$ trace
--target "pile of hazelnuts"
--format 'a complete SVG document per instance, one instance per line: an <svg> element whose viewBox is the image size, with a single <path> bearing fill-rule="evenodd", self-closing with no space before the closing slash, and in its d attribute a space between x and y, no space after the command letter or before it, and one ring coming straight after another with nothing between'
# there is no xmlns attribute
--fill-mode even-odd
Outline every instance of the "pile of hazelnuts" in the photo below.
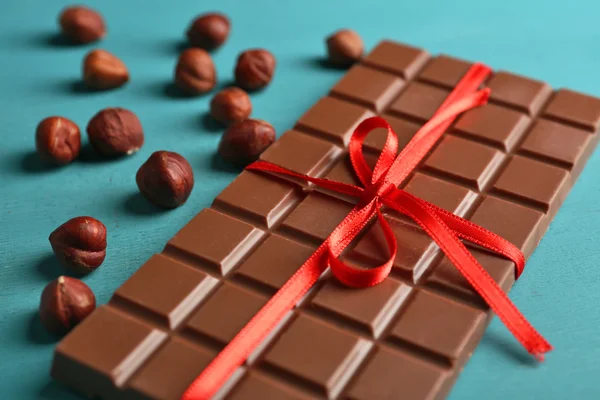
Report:
<svg viewBox="0 0 600 400"><path fill-rule="evenodd" d="M226 161L243 168L257 159L277 138L272 125L265 121L249 118L252 111L252 103L248 93L262 89L271 82L276 68L276 58L266 49L248 49L238 56L234 72L236 86L228 87L215 94L210 103L210 116L226 127L218 148L219 155ZM203 95L213 90L217 83L217 74L210 52L222 46L229 36L231 25L227 16L217 13L207 13L194 19L186 33L190 46L180 54L174 73L174 81L178 89L189 96ZM139 168L136 175L136 183L142 195L154 205L164 208L175 208L186 202L194 186L193 170L187 160L176 152L156 151ZM106 255L106 226L92 217L75 217L60 226L49 236L50 244L59 262L72 274L82 275L92 272L102 264ZM39 312L42 323L52 333L65 334L95 309L95 297L91 289L79 279L62 276L46 286L42 293ZM144 132L138 117L132 112L123 108L108 108L100 111L89 122L86 129L90 143L99 156L108 158L130 155L138 151L144 143ZM65 117L53 116L40 122L36 130L36 146L39 156L45 161L60 165L69 164L78 157L81 147L80 129L75 123ZM129 80L129 71L124 62L108 51L96 49L89 52L83 59L83 82L92 90L109 90L124 86ZM106 26L102 16L97 11L81 6L64 8L58 19L63 36L75 44L85 44L98 41L106 35ZM364 47L361 38L351 30L340 30L326 39L328 61L333 65L344 67L350 66L362 56Z"/></svg>

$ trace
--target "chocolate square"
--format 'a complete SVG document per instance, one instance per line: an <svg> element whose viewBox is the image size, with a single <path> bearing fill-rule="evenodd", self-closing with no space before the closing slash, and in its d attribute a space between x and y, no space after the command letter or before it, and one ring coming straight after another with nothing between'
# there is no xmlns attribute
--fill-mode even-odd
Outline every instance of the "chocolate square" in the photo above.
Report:
<svg viewBox="0 0 600 400"><path fill-rule="evenodd" d="M298 173L316 177L318 177L335 158L342 151L334 145L326 141L292 130L285 133L260 156L261 160L270 162Z"/></svg>
<svg viewBox="0 0 600 400"><path fill-rule="evenodd" d="M535 123L526 139L521 145L520 152L526 155L529 155L556 163L560 163L564 167L571 170L580 164L580 160L589 146L589 143L593 136L584 130L560 123L543 119L539 119Z"/></svg>
<svg viewBox="0 0 600 400"><path fill-rule="evenodd" d="M301 130L304 129L333 142L341 146L347 146L351 136L357 125L365 119L374 115L371 111L360 106L331 97L325 97L321 99L299 119L296 128Z"/></svg>
<svg viewBox="0 0 600 400"><path fill-rule="evenodd" d="M233 218L212 209L204 209L176 234L167 244L167 248L179 252L193 260L210 268L220 275L225 275L233 268L246 252L250 250L260 239L264 234L264 232L249 224Z"/></svg>
<svg viewBox="0 0 600 400"><path fill-rule="evenodd" d="M493 186L494 191L498 192L522 202L526 205L528 204L541 209L545 212L555 209L560 205L566 196L568 180L568 173L563 169L524 157L519 156L515 156L509 163ZM522 172L527 170L527 175Z"/></svg>
<svg viewBox="0 0 600 400"><path fill-rule="evenodd" d="M497 169L504 159L502 152L490 147L464 139L452 136L444 136L438 146L426 160L423 166L427 169L463 182L480 191L484 188Z"/></svg>
<svg viewBox="0 0 600 400"><path fill-rule="evenodd" d="M116 291L113 297L113 301L125 302L134 307L138 307L150 313L171 329L175 329L181 322L214 287L218 283L216 279L184 264L168 258L161 254L157 254L151 258L131 277Z"/></svg>
<svg viewBox="0 0 600 400"><path fill-rule="evenodd" d="M314 253L315 248L309 247L278 235L274 234L266 239L247 259L242 262L240 266L235 272L235 276L241 279L248 280L260 285L270 291L274 291L280 288L304 263Z"/></svg>
<svg viewBox="0 0 600 400"><path fill-rule="evenodd" d="M265 355L264 362L311 385L321 393L331 398L337 396L350 377L352 372L359 366L370 346L369 342L365 340L310 316L302 314L298 316L280 336ZM306 337L319 338L314 341L306 341Z"/></svg>
<svg viewBox="0 0 600 400"><path fill-rule="evenodd" d="M381 112L385 106L397 95L404 86L405 82L397 76L358 64L351 68L333 88L331 93L335 95L369 108L374 111Z"/></svg>
<svg viewBox="0 0 600 400"><path fill-rule="evenodd" d="M456 58L445 55L441 55L432 59L425 67L418 77L419 80L432 84L441 86L450 89L457 85L458 83L471 67L472 63Z"/></svg>
<svg viewBox="0 0 600 400"><path fill-rule="evenodd" d="M363 64L381 69L398 75L405 79L409 79L413 77L429 59L429 55L426 51L410 46L388 41L381 41L362 61Z"/></svg>
<svg viewBox="0 0 600 400"><path fill-rule="evenodd" d="M593 132L597 131L600 125L600 99L581 93L566 89L561 89L556 92L543 113L544 116L565 123Z"/></svg>
<svg viewBox="0 0 600 400"><path fill-rule="evenodd" d="M391 393L398 394L398 398L405 399L433 399L440 392L444 382L448 380L450 375L447 369L406 352L401 352L382 346L377 348L374 355L368 361L366 366L359 373L357 379L353 381L348 392L348 398L355 400L388 400Z"/></svg>
<svg viewBox="0 0 600 400"><path fill-rule="evenodd" d="M411 82L395 101L391 105L388 112L402 117L406 117L416 119L425 122L431 118L444 101L449 94L447 90L417 82Z"/></svg>
<svg viewBox="0 0 600 400"><path fill-rule="evenodd" d="M235 336L246 324L262 307L268 300L268 298L258 294L229 283L225 283L218 288L199 308L186 323L186 330L192 335L199 335L204 338L207 338L217 344L223 346L233 339Z"/></svg>
<svg viewBox="0 0 600 400"><path fill-rule="evenodd" d="M466 353L465 348L473 348L475 344L472 340L474 332L483 328L485 321L485 314L481 311L476 309L428 291L418 291L399 318L397 323L390 332L390 339L407 342L435 353L447 359L449 363L455 363L461 355ZM425 322L423 316L428 316Z"/></svg>
<svg viewBox="0 0 600 400"><path fill-rule="evenodd" d="M367 333L373 338L377 338L395 315L397 311L407 297L411 290L409 286L391 278L387 279L378 285L358 290L343 285L332 276L317 292L311 301L312 307L326 311L330 315L334 315L347 320L350 324L354 324Z"/></svg>
<svg viewBox="0 0 600 400"><path fill-rule="evenodd" d="M487 85L491 90L490 99L505 106L512 107L531 116L535 115L552 92L551 87L546 83L507 72L501 71L493 75Z"/></svg>
<svg viewBox="0 0 600 400"><path fill-rule="evenodd" d="M476 193L464 187L421 173L416 173L404 188L408 192L420 198L459 216L463 216L470 210L478 196Z"/></svg>
<svg viewBox="0 0 600 400"><path fill-rule="evenodd" d="M217 196L213 202L213 207L218 208L245 216L257 221L263 226L269 228L273 226L283 215L286 211L296 203L300 201L300 196L295 185L283 181L273 180L272 178L250 171L244 171L227 187ZM252 196L246 195L258 186L262 188L259 194Z"/></svg>
<svg viewBox="0 0 600 400"><path fill-rule="evenodd" d="M523 114L516 111L492 104L487 104L465 112L459 119L454 126L454 132L479 140L486 142L499 148L504 151L511 151L521 137L524 133L530 122L530 118Z"/></svg>
<svg viewBox="0 0 600 400"><path fill-rule="evenodd" d="M281 228L282 232L293 236L304 237L318 245L325 240L342 220L347 216L352 209L353 205L345 201L316 192L308 195L304 201L283 221Z"/></svg>
<svg viewBox="0 0 600 400"><path fill-rule="evenodd" d="M526 258L530 256L545 230L542 226L544 214L539 211L500 199L492 196L487 196L476 210L471 219L472 222L485 228L493 232L507 240L513 244L523 252Z"/></svg>

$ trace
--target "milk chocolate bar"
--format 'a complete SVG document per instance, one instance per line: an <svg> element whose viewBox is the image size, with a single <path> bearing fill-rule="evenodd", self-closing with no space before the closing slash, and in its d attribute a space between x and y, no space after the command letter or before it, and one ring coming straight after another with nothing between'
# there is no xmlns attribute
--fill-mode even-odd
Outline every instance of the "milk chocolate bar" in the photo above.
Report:
<svg viewBox="0 0 600 400"><path fill-rule="evenodd" d="M211 207L198 214L116 291L108 305L100 307L57 346L51 376L92 399L177 399L204 368L316 249L352 208L356 200L276 175L244 171L215 200ZM223 387L216 397L236 400L255 399L444 399L480 340L492 313L432 240L418 226L401 215L385 211L399 246L390 278L375 287L356 289L344 287L327 273ZM599 140L600 99L564 89L553 91L546 83L498 70L486 83L492 90L490 103L462 114L402 187L411 193L497 233L521 249L527 258L531 255ZM357 184L345 149L355 126L368 116L381 115L391 124L404 147L422 124L430 118L471 64L445 55L433 57L421 49L385 40L353 68L262 155L262 159L304 174ZM373 223L342 257L359 266L368 267L386 260L388 250L380 227ZM474 247L473 255L506 292L514 283L514 265L506 259ZM366 139L367 160L373 164L385 141L385 131L375 131Z"/></svg>

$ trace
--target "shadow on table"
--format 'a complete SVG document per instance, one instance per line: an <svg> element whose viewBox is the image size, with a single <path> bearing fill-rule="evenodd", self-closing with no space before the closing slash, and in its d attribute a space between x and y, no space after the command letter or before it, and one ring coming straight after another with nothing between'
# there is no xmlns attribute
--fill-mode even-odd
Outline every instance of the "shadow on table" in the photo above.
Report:
<svg viewBox="0 0 600 400"><path fill-rule="evenodd" d="M31 313L27 334L27 340L31 343L41 345L47 345L57 343L60 339L60 337L55 336L49 333L46 329L42 324L39 317L38 310L36 310Z"/></svg>
<svg viewBox="0 0 600 400"><path fill-rule="evenodd" d="M98 152L94 150L93 146L89 142L82 145L78 158L73 162L78 162L94 164L105 164L113 162L117 162L126 159L131 156L124 155L110 156L101 156Z"/></svg>
<svg viewBox="0 0 600 400"><path fill-rule="evenodd" d="M127 195L123 203L123 208L127 213L140 216L146 216L155 215L167 211L169 211L158 207L149 202L140 192L134 192Z"/></svg>
<svg viewBox="0 0 600 400"><path fill-rule="evenodd" d="M198 100L206 98L212 98L214 94L223 89L235 85L235 81L227 80L222 82L218 82L216 86L209 92L201 94L191 94L178 87L174 82L173 78L168 80L154 84L152 84L150 90L153 95L160 97L165 97L176 100Z"/></svg>
<svg viewBox="0 0 600 400"><path fill-rule="evenodd" d="M21 156L21 161L20 166L22 171L26 173L36 174L44 172L52 172L61 169L61 166L44 161L40 157L35 150L31 150L33 151L28 151Z"/></svg>
<svg viewBox="0 0 600 400"><path fill-rule="evenodd" d="M40 392L40 399L49 400L82 400L83 398L72 391L66 387L53 380L50 377L48 381L41 389Z"/></svg>
<svg viewBox="0 0 600 400"><path fill-rule="evenodd" d="M238 174L242 172L242 168L236 167L222 159L222 157L217 153L219 152L215 152L212 158L211 162L211 166L213 170L221 172L225 172Z"/></svg>
<svg viewBox="0 0 600 400"><path fill-rule="evenodd" d="M330 63L327 58L320 56L312 57L302 60L302 64L309 67L314 68L332 70L343 71L349 68L346 66L341 66Z"/></svg>
<svg viewBox="0 0 600 400"><path fill-rule="evenodd" d="M206 111L200 115L199 124L202 129L211 132L222 132L227 128L223 124L216 120L211 116L210 111Z"/></svg>
<svg viewBox="0 0 600 400"><path fill-rule="evenodd" d="M79 79L69 79L59 83L61 90L69 94L86 95L91 94L111 92L112 91L118 90L118 88L108 90L104 90L96 89L89 87L83 80Z"/></svg>
<svg viewBox="0 0 600 400"><path fill-rule="evenodd" d="M180 88L172 81L167 82L162 84L162 95L169 98L174 99L192 99L198 96L196 96L184 91Z"/></svg>
<svg viewBox="0 0 600 400"><path fill-rule="evenodd" d="M70 274L61 266L56 257L53 253L48 253L42 257L36 265L36 271L41 278L43 282L49 282L57 278L62 275L78 277L77 276Z"/></svg>
<svg viewBox="0 0 600 400"><path fill-rule="evenodd" d="M157 42L157 47L167 55L178 55L185 50L191 46L189 44L185 38L179 39L169 39L162 42Z"/></svg>
<svg viewBox="0 0 600 400"><path fill-rule="evenodd" d="M501 335L492 331L488 330L482 339L482 343L485 343L499 350L497 352L499 356L509 358L511 362L516 362L523 365L534 367L540 364L533 356L529 355L523 347L511 337L507 335Z"/></svg>
<svg viewBox="0 0 600 400"><path fill-rule="evenodd" d="M40 32L35 34L30 37L30 42L37 47L64 48L70 48L85 47L87 44L81 44L70 41L69 39L65 37L58 31L52 32Z"/></svg>
<svg viewBox="0 0 600 400"><path fill-rule="evenodd" d="M152 83L150 86L150 93L154 96L161 97L165 97L174 100L185 100L189 101L192 100L199 99L210 94L210 93L203 95L194 95L186 92L179 88L173 81L173 79L170 79L162 82Z"/></svg>

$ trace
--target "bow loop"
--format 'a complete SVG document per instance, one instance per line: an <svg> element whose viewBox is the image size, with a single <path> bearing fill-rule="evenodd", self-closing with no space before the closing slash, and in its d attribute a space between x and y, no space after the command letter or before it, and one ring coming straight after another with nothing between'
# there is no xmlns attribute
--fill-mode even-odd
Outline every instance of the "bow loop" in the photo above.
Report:
<svg viewBox="0 0 600 400"><path fill-rule="evenodd" d="M349 154L353 168L357 176L364 187L367 187L380 179L387 171L393 163L398 150L398 140L397 136L388 123L383 119L379 117L371 117L362 121L356 128L351 138L349 145ZM364 141L369 133L378 128L387 130L386 141L373 171L368 165L364 157L363 150Z"/></svg>
<svg viewBox="0 0 600 400"><path fill-rule="evenodd" d="M379 222L382 228L387 245L390 250L388 260L379 266L367 269L357 268L346 264L337 258L330 249L328 255L329 267L337 280L347 286L357 288L363 288L377 285L387 278L392 268L397 252L397 243L393 232L390 226L377 207L375 211Z"/></svg>

